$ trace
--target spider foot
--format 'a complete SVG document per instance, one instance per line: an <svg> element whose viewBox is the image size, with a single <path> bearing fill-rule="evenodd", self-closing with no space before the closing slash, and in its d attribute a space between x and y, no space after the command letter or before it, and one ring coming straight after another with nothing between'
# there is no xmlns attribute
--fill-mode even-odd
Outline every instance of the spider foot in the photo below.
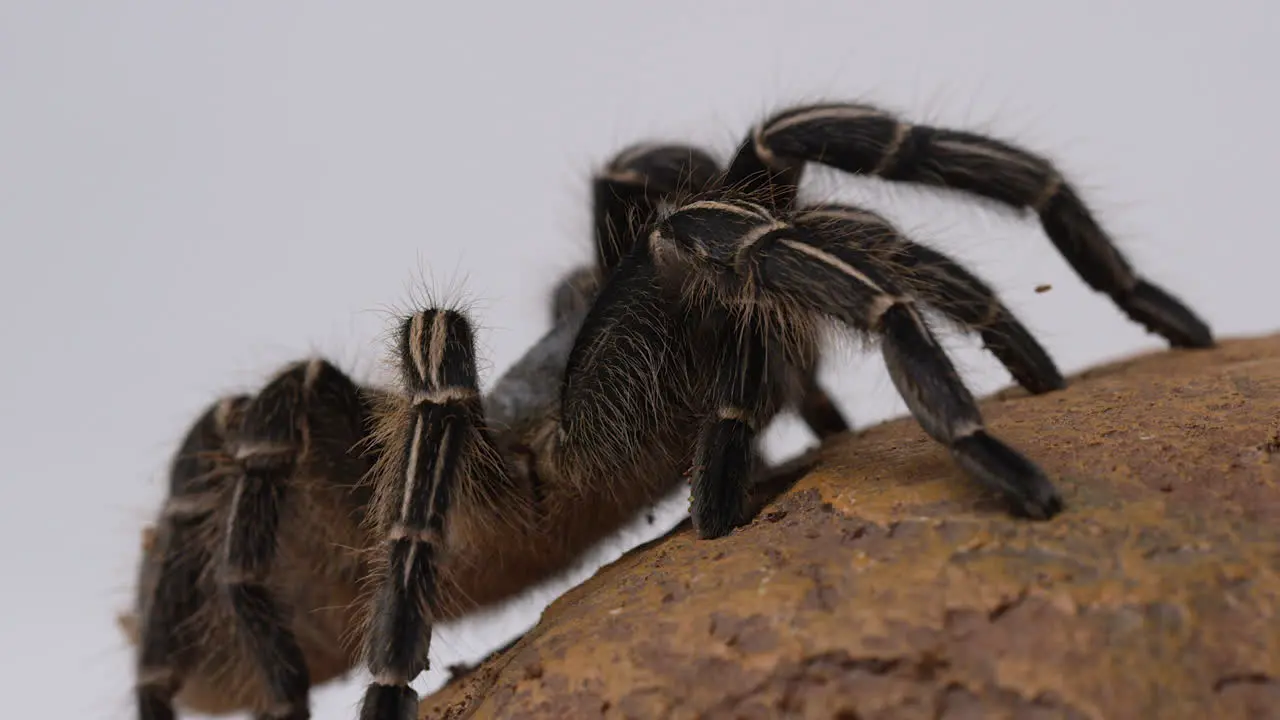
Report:
<svg viewBox="0 0 1280 720"><path fill-rule="evenodd" d="M725 536L747 519L747 496L745 491L748 486L751 473L751 455L754 433L745 422L735 419L723 419L708 427L699 446L704 459L696 465L698 472L694 475L691 509L692 522L700 537L710 539Z"/></svg>
<svg viewBox="0 0 1280 720"><path fill-rule="evenodd" d="M361 709L360 720L416 720L418 705L418 695L407 685L383 685L375 682L368 685Z"/></svg>
<svg viewBox="0 0 1280 720"><path fill-rule="evenodd" d="M1116 303L1134 320L1167 339L1174 347L1193 348L1206 348L1215 345L1211 331L1205 323L1177 299L1162 289L1140 279L1133 288L1115 296Z"/></svg>
<svg viewBox="0 0 1280 720"><path fill-rule="evenodd" d="M1006 320L994 326L982 329L981 333L985 347L1005 365L1018 383L1031 394L1040 394L1066 388L1066 381L1054 362L1024 326L1019 323Z"/></svg>
<svg viewBox="0 0 1280 720"><path fill-rule="evenodd" d="M951 451L958 464L971 475L987 485L1001 491L1014 514L1031 519L1046 520L1058 514L1064 507L1058 490L1036 465L1005 444L983 431L979 431L952 442Z"/></svg>

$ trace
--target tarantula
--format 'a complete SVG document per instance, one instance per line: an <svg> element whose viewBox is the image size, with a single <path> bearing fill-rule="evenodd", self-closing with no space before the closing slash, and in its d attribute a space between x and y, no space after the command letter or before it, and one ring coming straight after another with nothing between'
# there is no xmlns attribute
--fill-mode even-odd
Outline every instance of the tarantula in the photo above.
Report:
<svg viewBox="0 0 1280 720"><path fill-rule="evenodd" d="M362 388L329 362L316 358L287 367L255 395L220 399L193 425L172 463L169 493L141 568L136 614L137 694L140 718L173 718L175 702L208 711L250 710L259 718L306 718L310 688L362 663L372 675L359 716L368 720L407 720L418 705L409 683L427 668L432 624L502 600L568 566L579 554L690 477L692 523L703 538L722 536L746 520L747 487L760 466L756 438L781 411L797 411L820 438L848 429L845 419L815 379L823 333L831 327L878 337L893 382L924 430L947 448L964 471L1003 496L1014 514L1049 519L1064 507L1058 491L1036 465L986 431L976 404L924 319L927 311L975 333L1027 391L1044 394L1065 384L1052 359L989 287L946 255L911 241L878 214L846 205L798 206L796 190L806 163L816 162L856 174L956 190L1036 213L1048 237L1087 283L1176 347L1212 346L1209 328L1175 298L1138 276L1051 162L1015 146L977 134L908 123L879 108L857 104L823 104L787 109L756 126L724 169L704 150L676 144L639 145L621 152L594 179L595 264L564 277L552 295L553 328L481 398L470 320L456 308L423 308L403 319L394 346L399 389Z"/></svg>

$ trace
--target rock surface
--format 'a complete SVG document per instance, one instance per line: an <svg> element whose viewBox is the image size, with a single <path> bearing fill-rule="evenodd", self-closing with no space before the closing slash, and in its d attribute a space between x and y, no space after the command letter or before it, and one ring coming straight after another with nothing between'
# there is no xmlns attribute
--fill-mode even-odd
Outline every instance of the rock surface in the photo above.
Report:
<svg viewBox="0 0 1280 720"><path fill-rule="evenodd" d="M424 718L839 718L843 720L1011 718L1280 718L1280 336L1226 342L1213 351L1159 353L1088 371L1064 391L1034 398L1009 390L983 403L989 427L1040 463L1060 484L1069 507L1048 524L1012 520L960 474L947 455L907 419L834 440L818 451L812 467L746 526L717 541L699 541L685 525L626 555L553 603L529 634L422 702Z"/></svg>

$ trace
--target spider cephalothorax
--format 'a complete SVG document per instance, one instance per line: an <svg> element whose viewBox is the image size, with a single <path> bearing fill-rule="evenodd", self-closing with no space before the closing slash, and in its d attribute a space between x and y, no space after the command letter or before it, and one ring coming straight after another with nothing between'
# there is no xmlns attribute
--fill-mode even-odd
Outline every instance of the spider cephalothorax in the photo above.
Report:
<svg viewBox="0 0 1280 720"><path fill-rule="evenodd" d="M498 601L550 576L691 475L693 523L703 537L721 536L746 519L747 488L759 468L756 437L782 411L797 410L819 437L843 431L847 423L815 380L824 327L877 336L893 382L926 432L948 448L963 470L1004 496L1013 512L1042 520L1062 510L1060 495L1037 466L986 431L977 407L924 319L934 313L978 334L1024 388L1037 394L1062 387L1064 380L1047 353L987 286L947 256L912 242L873 212L843 205L797 206L796 191L805 163L818 162L855 173L958 190L1036 213L1049 237L1084 280L1174 346L1205 347L1213 343L1209 329L1173 297L1137 276L1064 178L1044 159L984 136L906 123L870 105L829 104L790 109L758 125L724 170L704 151L678 145L639 145L618 155L595 179L596 263L565 277L552 294L553 329L481 398L471 324L458 309L424 308L403 319L394 350L401 386L393 391L360 388L330 363L314 359L287 368L256 395L220 400L194 425L172 465L170 492L143 563L137 608L138 698L141 718L172 718L174 700L209 710L247 708L262 718L307 718L309 688L362 662L372 675L360 715L370 720L411 719L418 700L408 684L426 668L432 624Z"/></svg>

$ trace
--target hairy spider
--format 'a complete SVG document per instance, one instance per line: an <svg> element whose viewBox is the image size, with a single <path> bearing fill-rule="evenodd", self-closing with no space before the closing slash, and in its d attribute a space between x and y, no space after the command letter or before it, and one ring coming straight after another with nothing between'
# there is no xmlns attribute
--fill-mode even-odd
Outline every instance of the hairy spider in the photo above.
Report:
<svg viewBox="0 0 1280 720"><path fill-rule="evenodd" d="M914 124L867 105L824 104L788 109L757 126L724 169L703 150L681 145L636 145L614 158L594 180L596 262L563 278L552 295L553 328L481 399L470 322L457 308L425 308L402 319L394 349L401 387L393 391L360 387L333 365L317 358L288 367L254 396L229 397L214 404L192 427L172 463L169 494L142 565L136 610L137 698L142 719L173 718L175 702L211 712L247 708L259 718L307 718L309 688L362 663L372 675L359 716L368 720L408 720L418 704L409 683L427 668L432 624L504 599L554 573L690 476L692 521L702 537L719 537L746 520L747 487L758 467L757 436L781 411L796 410L821 438L848 427L815 378L822 334L829 326L878 337L894 384L927 434L946 446L962 469L1006 498L1014 514L1047 519L1063 508L1059 493L1036 465L986 431L977 406L922 316L928 310L976 333L1023 387L1037 394L1065 384L1050 357L989 287L945 255L912 242L876 213L845 205L797 206L796 193L805 163L817 162L857 174L948 188L1035 212L1050 239L1090 286L1109 295L1128 315L1177 346L1206 347L1214 343L1206 325L1168 293L1139 278L1052 163L1024 150L980 135Z"/></svg>

